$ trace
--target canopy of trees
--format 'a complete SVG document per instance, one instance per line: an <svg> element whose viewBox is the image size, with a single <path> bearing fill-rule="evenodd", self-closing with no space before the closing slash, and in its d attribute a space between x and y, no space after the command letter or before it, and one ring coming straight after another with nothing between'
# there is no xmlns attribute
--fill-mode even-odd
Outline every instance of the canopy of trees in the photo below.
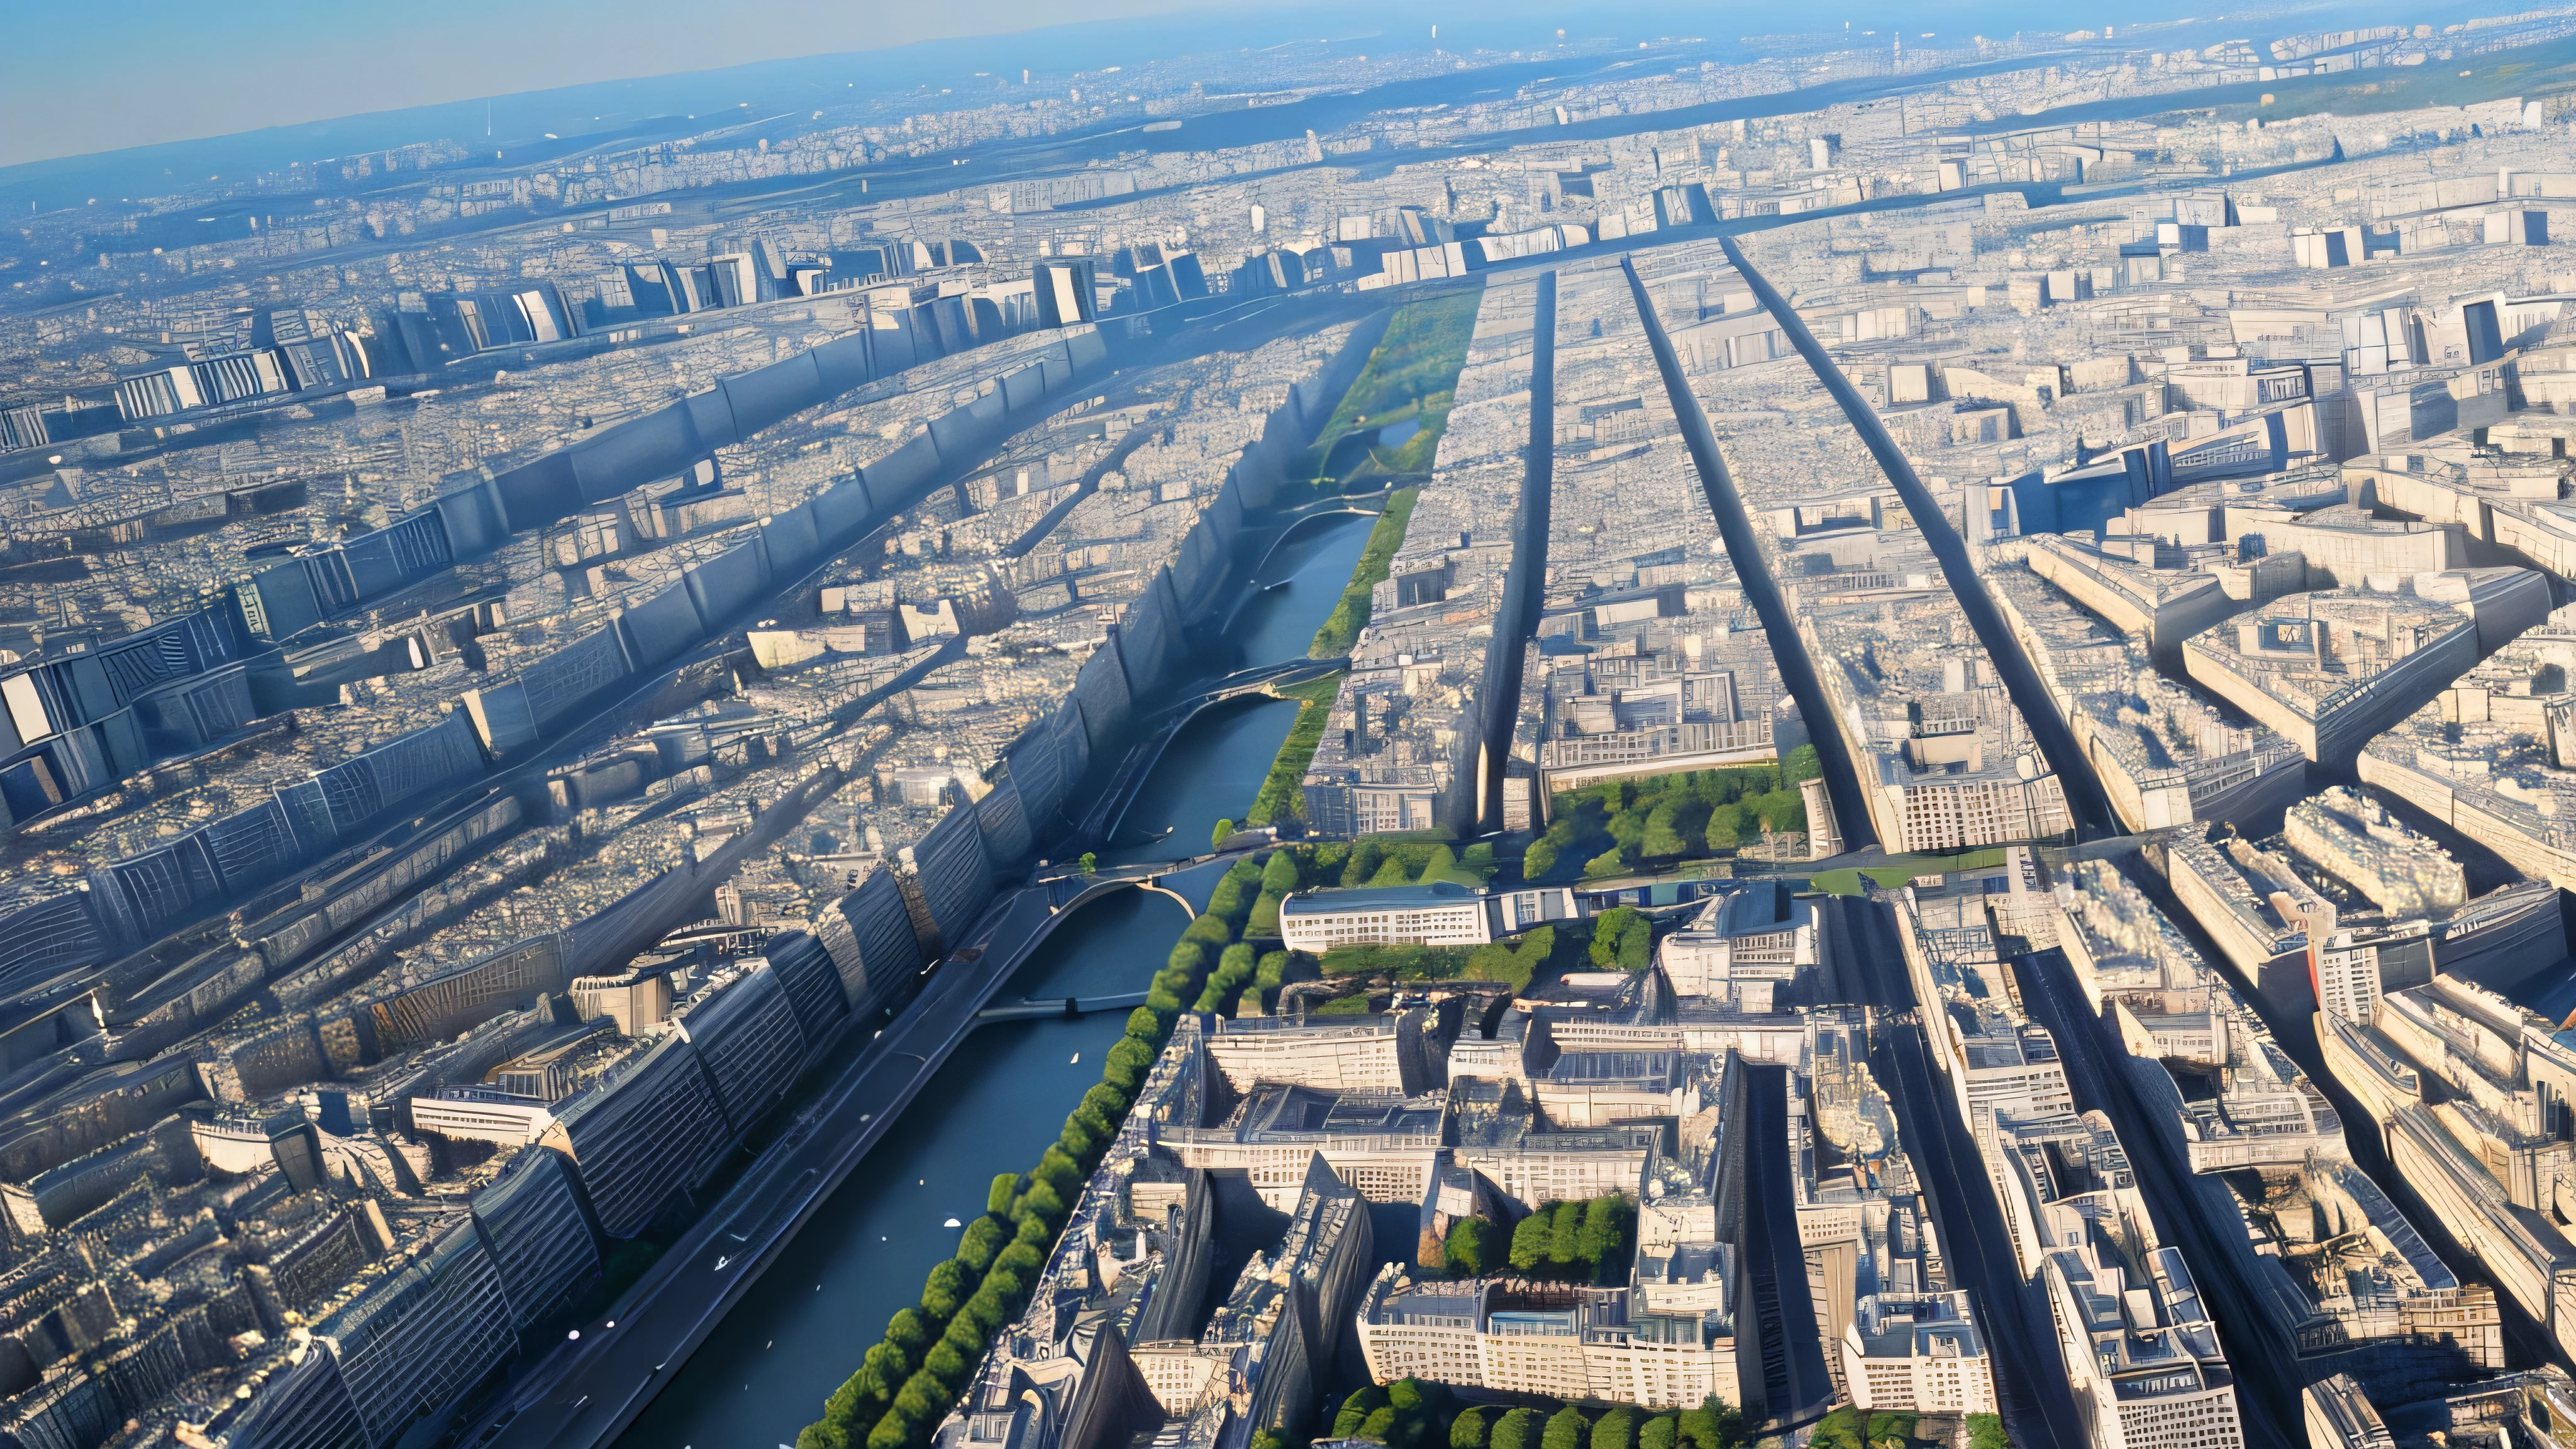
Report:
<svg viewBox="0 0 2576 1449"><path fill-rule="evenodd" d="M1533 880L1569 877L1602 878L1683 859L1728 855L1769 833L1805 830L1805 807L1797 782L1822 773L1814 747L1800 745L1785 761L1730 769L1611 780L1554 797L1551 827L1524 855L1523 874Z"/></svg>

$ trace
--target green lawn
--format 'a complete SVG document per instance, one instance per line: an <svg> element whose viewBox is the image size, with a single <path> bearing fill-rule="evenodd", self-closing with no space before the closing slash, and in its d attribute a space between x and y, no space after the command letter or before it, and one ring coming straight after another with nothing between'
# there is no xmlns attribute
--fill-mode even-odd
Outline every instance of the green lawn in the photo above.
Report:
<svg viewBox="0 0 2576 1449"><path fill-rule="evenodd" d="M1301 780L1319 744L1343 675L1336 673L1306 684L1279 688L1276 694L1301 701L1299 712L1242 824L1250 828L1269 826L1289 818L1303 818Z"/></svg>
<svg viewBox="0 0 2576 1449"><path fill-rule="evenodd" d="M1347 654L1370 619L1373 587L1388 577L1392 559L1402 545L1419 489L1406 487L1392 494L1373 528L1349 583L1310 645L1309 658L1326 659Z"/></svg>
<svg viewBox="0 0 2576 1449"><path fill-rule="evenodd" d="M1901 887L1919 875L1987 868L2002 864L2007 853L2000 847L1948 855L1912 855L1893 858L1885 865L1862 868L1840 868L1817 873L1812 879L1813 888L1830 893L1855 896L1865 893L1860 879L1864 874L1885 888Z"/></svg>
<svg viewBox="0 0 2576 1449"><path fill-rule="evenodd" d="M1427 471L1437 451L1472 331L1482 291L1473 290L1405 304L1395 312L1386 332L1295 473L1338 483L1373 475ZM1344 440L1409 419L1419 419L1422 429L1392 449L1372 443L1343 448Z"/></svg>

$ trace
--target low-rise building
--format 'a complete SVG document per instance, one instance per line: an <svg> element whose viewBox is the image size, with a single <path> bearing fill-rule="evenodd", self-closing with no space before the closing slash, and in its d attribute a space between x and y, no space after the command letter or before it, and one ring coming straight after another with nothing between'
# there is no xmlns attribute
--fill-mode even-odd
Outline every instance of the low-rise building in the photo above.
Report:
<svg viewBox="0 0 2576 1449"><path fill-rule="evenodd" d="M1910 1297L1870 1296L1860 1300L1840 1346L1846 1380L1854 1405L1869 1411L1929 1413L1994 1413L1997 1409L1992 1361L1966 1292L1954 1292Z"/></svg>
<svg viewBox="0 0 2576 1449"><path fill-rule="evenodd" d="M2532 570L2477 568L2370 580L2362 586L2284 596L2188 640L2182 653L2190 677L2302 749L2313 760L2339 764L2352 758L2371 738L2416 711L2485 656L2542 620L2550 608L2544 578Z"/></svg>
<svg viewBox="0 0 2576 1449"><path fill-rule="evenodd" d="M1286 948L1320 955L1337 947L1366 945L1475 946L1580 913L1571 888L1541 887L1500 893L1443 880L1424 885L1292 892L1280 904L1280 928Z"/></svg>
<svg viewBox="0 0 2576 1449"><path fill-rule="evenodd" d="M1361 1303L1357 1330L1369 1373L1380 1383L1411 1375L1465 1388L1561 1399L1634 1403L1654 1410L1695 1407L1711 1395L1731 1397L1739 1370L1729 1314L1716 1311L1635 1310L1628 1289L1549 1290L1507 1286L1502 1280L1416 1281L1399 1265L1384 1266Z"/></svg>

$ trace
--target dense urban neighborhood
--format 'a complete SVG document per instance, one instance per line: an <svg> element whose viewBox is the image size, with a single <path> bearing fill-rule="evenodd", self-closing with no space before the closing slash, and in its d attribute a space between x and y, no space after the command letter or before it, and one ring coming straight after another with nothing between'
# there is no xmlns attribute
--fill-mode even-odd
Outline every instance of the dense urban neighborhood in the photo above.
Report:
<svg viewBox="0 0 2576 1449"><path fill-rule="evenodd" d="M32 199L0 237L0 1435L14 1449L766 1449L2547 1449L2576 1442L2576 371L2576 8L2331 30L2324 10L1990 36L1843 29L1727 40L1578 36L1509 51L1383 37L845 92L538 139L457 135L114 197Z"/></svg>

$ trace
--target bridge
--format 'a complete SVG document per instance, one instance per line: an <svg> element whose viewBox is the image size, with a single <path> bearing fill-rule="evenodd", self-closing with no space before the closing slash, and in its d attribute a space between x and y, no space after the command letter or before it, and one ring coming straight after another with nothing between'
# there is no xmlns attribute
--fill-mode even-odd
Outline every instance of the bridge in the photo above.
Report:
<svg viewBox="0 0 2576 1449"><path fill-rule="evenodd" d="M1136 992L1086 998L1023 998L1019 1003L990 1006L976 1012L976 1025L1001 1021L1047 1019L1072 1019L1100 1011L1130 1010L1145 1003L1148 992Z"/></svg>
<svg viewBox="0 0 2576 1449"><path fill-rule="evenodd" d="M1216 703L1314 681L1349 667L1348 655L1322 659L1298 659L1243 669L1220 677L1163 707L1161 727L1130 750L1095 804L1077 824L1082 837L1112 842L1137 789L1182 728L1200 711Z"/></svg>

